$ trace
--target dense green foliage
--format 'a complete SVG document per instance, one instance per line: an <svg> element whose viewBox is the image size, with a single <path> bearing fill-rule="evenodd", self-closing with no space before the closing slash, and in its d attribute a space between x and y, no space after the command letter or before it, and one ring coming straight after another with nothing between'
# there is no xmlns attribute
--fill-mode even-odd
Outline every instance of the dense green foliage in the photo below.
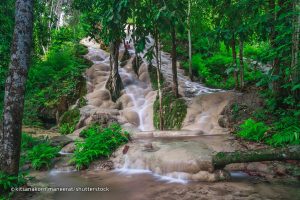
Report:
<svg viewBox="0 0 300 200"><path fill-rule="evenodd" d="M0 30L0 114L2 114L2 110L4 91L5 79L10 59L10 48L13 35L14 17L14 10L15 4L14 6L15 1L11 0L3 0L2 2L1 0L0 11L1 9L0 18L0 25L1 23Z"/></svg>
<svg viewBox="0 0 300 200"><path fill-rule="evenodd" d="M52 162L53 159L58 156L58 153L60 149L59 147L55 147L51 146L47 138L35 138L28 134L24 133L22 135L21 157L20 166L24 165L25 164L30 164L32 168L39 170L43 169L47 169L51 166Z"/></svg>
<svg viewBox="0 0 300 200"><path fill-rule="evenodd" d="M179 130L181 128L187 112L187 106L184 100L183 99L179 99L174 96L172 92L167 92L163 94L162 103L163 107L163 128L166 130L170 130L175 129ZM154 126L159 129L159 109L160 109L159 105L159 101L157 98L154 104L154 119L153 117L154 122Z"/></svg>
<svg viewBox="0 0 300 200"><path fill-rule="evenodd" d="M209 57L199 54L194 55L192 59L192 66L195 74L208 86L216 88L229 89L233 89L235 86L235 81L233 77L233 73L234 69L232 65L232 60L231 55L227 52L225 48L221 48L220 52L217 52L209 56ZM260 80L264 76L262 72L253 68L255 67L250 64L245 64L245 81L246 85L252 85ZM256 58L257 54L256 49L252 52L249 51L249 55L251 55ZM184 63L184 68L188 70L188 64Z"/></svg>
<svg viewBox="0 0 300 200"><path fill-rule="evenodd" d="M43 143L35 146L31 149L27 151L27 158L31 163L32 168L37 169L35 170L45 169L49 169L52 163L50 162L58 155L59 149L59 147L53 147L48 143Z"/></svg>
<svg viewBox="0 0 300 200"><path fill-rule="evenodd" d="M24 186L27 182L30 177L27 176L28 172L24 171L21 167L27 164L29 164L32 168L37 170L48 169L51 165L53 160L58 154L60 148L51 146L47 138L35 138L28 134L24 133L22 135L21 150L20 171L18 176L13 176L0 172L0 192L7 191L7 198L14 193L10 193L10 188ZM5 197L0 196L0 199Z"/></svg>
<svg viewBox="0 0 300 200"><path fill-rule="evenodd" d="M62 28L53 33L51 46L46 55L34 62L29 73L29 78L27 86L27 94L25 103L24 124L33 125L41 125L50 121L56 121L56 112L61 116L64 112L68 110L69 106L75 103L77 99L85 94L85 83L81 73L91 64L80 56L87 53L86 48L81 45L78 45L80 34L74 38L74 34L76 34L73 29L67 28Z"/></svg>
<svg viewBox="0 0 300 200"><path fill-rule="evenodd" d="M14 187L18 187L23 186L25 185L27 181L26 174L22 173L21 173L17 176L9 175L2 172L0 172L0 199L2 199L6 200L5 196L2 196L3 193L10 192L10 188ZM8 197L11 195L9 194L6 196Z"/></svg>
<svg viewBox="0 0 300 200"><path fill-rule="evenodd" d="M268 129L268 127L262 122L257 122L252 119L248 119L240 126L241 130L238 133L238 134L240 137L250 139L248 140L258 141L262 140L265 134Z"/></svg>
<svg viewBox="0 0 300 200"><path fill-rule="evenodd" d="M101 128L98 124L94 124L83 131L82 136L87 138L83 141L76 141L76 148L72 160L76 165L76 169L81 169L89 166L92 161L99 158L107 158L120 146L128 142L129 140L129 134L125 131L122 130L121 126L117 124L113 124L107 128Z"/></svg>
<svg viewBox="0 0 300 200"><path fill-rule="evenodd" d="M286 114L280 117L273 114L273 119L265 119L267 121L268 125L264 123L262 118L268 117L269 118L270 114L265 115L261 113L260 114L256 113L255 115L258 120L261 120L261 122L258 122L252 119L248 119L242 124L241 124L237 135L245 139L255 141L260 141L273 146L281 146L290 144L295 145L300 144L300 124L298 120L290 115L292 114Z"/></svg>

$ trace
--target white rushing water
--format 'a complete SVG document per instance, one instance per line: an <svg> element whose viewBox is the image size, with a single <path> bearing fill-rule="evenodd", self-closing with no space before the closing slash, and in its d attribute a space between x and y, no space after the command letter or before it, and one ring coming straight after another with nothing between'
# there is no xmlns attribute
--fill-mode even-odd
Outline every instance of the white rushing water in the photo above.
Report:
<svg viewBox="0 0 300 200"><path fill-rule="evenodd" d="M176 175L163 175L155 173L149 169L145 169L141 164L140 167L131 168L131 164L132 164L128 155L124 155L125 159L125 162L122 168L118 168L113 171L121 175L126 175L126 176L130 175L145 174L150 174L155 177L156 180L161 181L168 183L175 183L186 184L189 182L184 174L176 173Z"/></svg>

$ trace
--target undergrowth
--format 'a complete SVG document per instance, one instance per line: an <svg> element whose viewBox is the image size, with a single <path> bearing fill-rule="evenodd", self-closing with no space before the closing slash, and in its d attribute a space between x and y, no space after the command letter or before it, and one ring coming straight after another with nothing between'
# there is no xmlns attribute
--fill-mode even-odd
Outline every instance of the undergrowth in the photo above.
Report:
<svg viewBox="0 0 300 200"><path fill-rule="evenodd" d="M64 135L66 135L74 132L77 124L79 122L80 116L80 112L78 108L76 108L65 112L62 117L60 123L59 128L59 132Z"/></svg>
<svg viewBox="0 0 300 200"><path fill-rule="evenodd" d="M55 147L51 146L51 145L47 138L35 138L29 135L30 134L23 133L22 136L21 155L20 166L22 166L26 164L28 164L34 169L38 170L49 169L51 166L53 159L58 156L58 153L60 149L59 147Z"/></svg>
<svg viewBox="0 0 300 200"><path fill-rule="evenodd" d="M92 64L81 56L87 53L87 48L79 44L78 45L79 39L75 39L72 31L68 30L68 28L63 28L56 31L49 49L46 55L42 56L41 58L35 59L30 69L27 85L27 92L25 102L25 107L23 123L32 126L43 126L44 123L48 121L54 121L56 124L56 116L57 112L61 116L78 99L86 94L85 80L82 75L85 69Z"/></svg>
<svg viewBox="0 0 300 200"><path fill-rule="evenodd" d="M86 137L84 141L76 141L76 148L71 162L75 164L77 169L87 168L91 163L93 161L100 158L106 158L110 157L113 152L119 147L129 141L129 135L125 130L124 132L119 124L113 124L106 128L102 128L97 124L93 124L87 128L83 131L82 136Z"/></svg>
<svg viewBox="0 0 300 200"><path fill-rule="evenodd" d="M237 135L245 139L258 142L259 141L263 142L267 144L275 147L289 145L300 145L300 120L296 117L290 114L280 117L275 117L270 121L269 121L267 126L263 121L258 122L252 119L245 120L245 122L239 126L239 130L240 129L237 133ZM268 120L263 120L266 121Z"/></svg>

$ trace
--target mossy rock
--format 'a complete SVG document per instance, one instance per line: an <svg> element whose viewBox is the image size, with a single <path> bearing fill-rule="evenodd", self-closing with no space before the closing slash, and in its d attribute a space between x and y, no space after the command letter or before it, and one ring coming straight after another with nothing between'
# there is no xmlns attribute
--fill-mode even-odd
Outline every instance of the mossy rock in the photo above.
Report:
<svg viewBox="0 0 300 200"><path fill-rule="evenodd" d="M187 113L187 106L185 102L185 100L178 98L175 97L172 92L166 92L168 93L163 93L163 97L162 101L163 107L163 126L164 130L169 130L176 129L178 130L182 128L182 124L184 120ZM159 103L159 99L157 98L153 105L154 113L154 118L153 116L154 124L155 128L159 129L160 125L159 110L160 106Z"/></svg>
<svg viewBox="0 0 300 200"><path fill-rule="evenodd" d="M153 90L158 90L157 72L156 68L150 64L149 66L148 64L148 71L151 83ZM164 80L163 75L160 71L160 82L162 86L164 84Z"/></svg>

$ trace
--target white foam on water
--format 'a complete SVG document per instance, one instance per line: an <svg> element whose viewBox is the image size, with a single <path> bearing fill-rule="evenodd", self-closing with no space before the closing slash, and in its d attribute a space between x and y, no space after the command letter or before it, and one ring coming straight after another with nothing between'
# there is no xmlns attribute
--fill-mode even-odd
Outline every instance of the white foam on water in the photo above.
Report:
<svg viewBox="0 0 300 200"><path fill-rule="evenodd" d="M73 155L73 153L69 153L61 151L58 153L61 155Z"/></svg>

